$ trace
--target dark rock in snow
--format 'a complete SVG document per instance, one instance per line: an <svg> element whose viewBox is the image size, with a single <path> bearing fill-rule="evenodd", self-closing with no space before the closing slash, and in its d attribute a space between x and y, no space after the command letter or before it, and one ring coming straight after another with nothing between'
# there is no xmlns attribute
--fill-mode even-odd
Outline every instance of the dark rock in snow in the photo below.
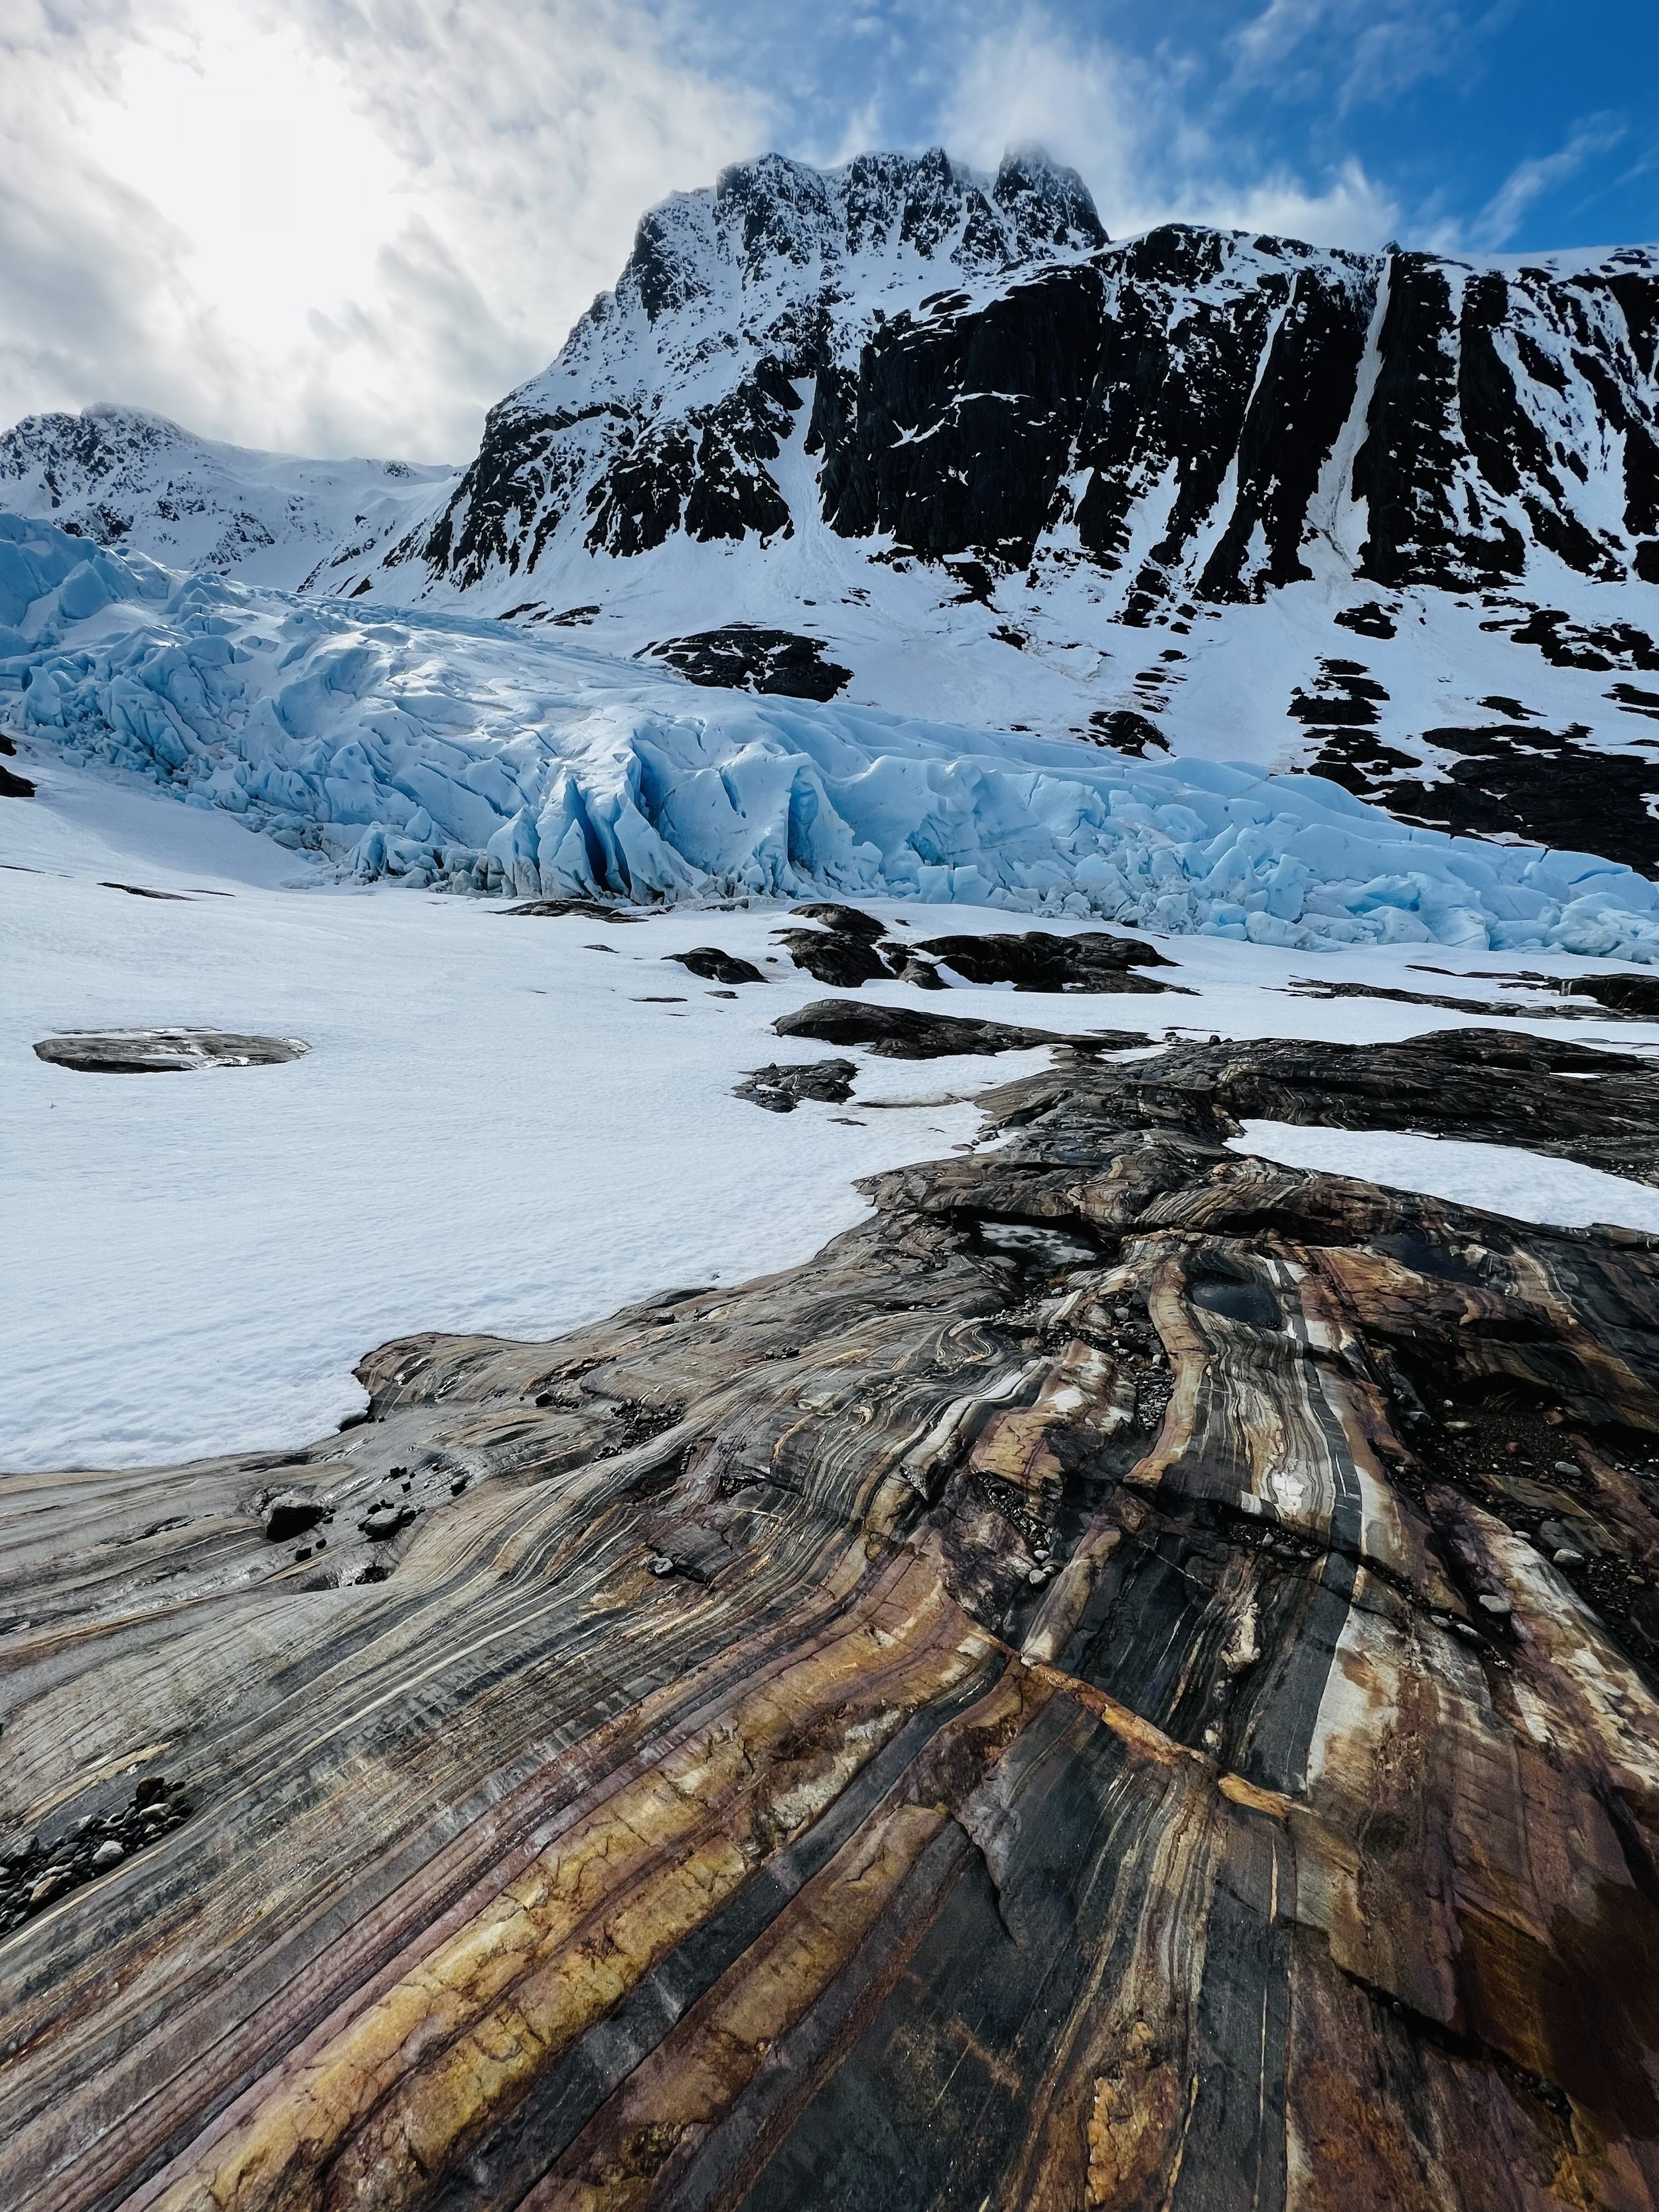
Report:
<svg viewBox="0 0 1659 2212"><path fill-rule="evenodd" d="M866 936L836 931L787 929L776 933L776 940L787 949L795 965L822 981L842 988L858 988L866 981L889 977L890 971L884 959Z"/></svg>
<svg viewBox="0 0 1659 2212"><path fill-rule="evenodd" d="M130 1073L163 1072L186 1072L216 1066L238 1067L291 1063L311 1049L303 1040L191 1030L136 1030L64 1033L37 1042L33 1048L40 1060L82 1072Z"/></svg>
<svg viewBox="0 0 1659 2212"><path fill-rule="evenodd" d="M851 680L852 671L824 659L823 641L796 634L740 623L722 629L669 640L645 649L650 657L664 660L696 684L825 701L834 697Z"/></svg>
<svg viewBox="0 0 1659 2212"><path fill-rule="evenodd" d="M1153 752L1169 752L1170 744L1157 724L1148 717L1130 708L1092 712L1090 717L1090 734L1094 740L1129 757L1145 758L1150 747Z"/></svg>
<svg viewBox="0 0 1659 2212"><path fill-rule="evenodd" d="M963 1054L992 1054L1044 1046L1065 1045L1080 1049L1127 1049L1147 1042L1145 1032L1097 1032L1086 1036L1066 1036L1059 1033L863 1001L828 999L779 1017L773 1024L775 1034L847 1046L864 1046L883 1057L917 1060Z"/></svg>
<svg viewBox="0 0 1659 2212"><path fill-rule="evenodd" d="M875 943L886 934L884 927L878 919L854 907L830 902L812 902L793 907L791 913L799 917L814 921L836 933Z"/></svg>
<svg viewBox="0 0 1659 2212"><path fill-rule="evenodd" d="M1011 983L1017 991L1152 993L1178 988L1133 972L1144 968L1171 966L1167 957L1139 940L1097 932L1067 934L1036 931L1016 934L954 935L921 941L916 949L940 961L972 984Z"/></svg>
<svg viewBox="0 0 1659 2212"><path fill-rule="evenodd" d="M836 1059L816 1062L769 1066L751 1072L732 1093L777 1114L791 1112L805 1100L842 1104L850 1098L857 1072L854 1062Z"/></svg>
<svg viewBox="0 0 1659 2212"><path fill-rule="evenodd" d="M665 956L670 960L686 968L689 972L704 980L731 985L765 981L763 972L751 963L714 947L705 945L682 954Z"/></svg>

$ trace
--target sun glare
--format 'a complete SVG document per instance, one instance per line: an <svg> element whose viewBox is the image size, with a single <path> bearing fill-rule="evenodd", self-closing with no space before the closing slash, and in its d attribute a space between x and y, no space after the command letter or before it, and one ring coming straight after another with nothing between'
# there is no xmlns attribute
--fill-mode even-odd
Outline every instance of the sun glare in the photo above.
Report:
<svg viewBox="0 0 1659 2212"><path fill-rule="evenodd" d="M237 334L269 346L283 346L309 309L335 310L372 274L377 249L394 228L397 165L390 150L353 104L342 71L306 51L291 34L259 33L237 22L233 10L216 9L184 36L132 48L121 70L119 97L101 106L94 123L98 155L119 181L148 199L190 244L193 285Z"/></svg>

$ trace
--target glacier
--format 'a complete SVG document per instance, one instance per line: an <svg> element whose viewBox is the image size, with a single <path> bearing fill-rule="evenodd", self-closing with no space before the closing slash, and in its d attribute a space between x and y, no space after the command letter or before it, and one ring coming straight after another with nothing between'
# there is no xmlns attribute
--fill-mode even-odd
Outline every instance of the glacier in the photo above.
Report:
<svg viewBox="0 0 1659 2212"><path fill-rule="evenodd" d="M836 893L986 906L1300 948L1419 942L1653 961L1659 953L1659 889L1632 871L1589 854L1465 838L1401 823L1321 778L1188 757L1142 762L1070 738L960 726L866 707L697 690L667 668L459 614L311 599L114 553L37 520L0 514L0 712L9 732L76 763L134 773L195 807L223 809L291 849L319 854L341 878L392 878L462 892L658 903Z"/></svg>

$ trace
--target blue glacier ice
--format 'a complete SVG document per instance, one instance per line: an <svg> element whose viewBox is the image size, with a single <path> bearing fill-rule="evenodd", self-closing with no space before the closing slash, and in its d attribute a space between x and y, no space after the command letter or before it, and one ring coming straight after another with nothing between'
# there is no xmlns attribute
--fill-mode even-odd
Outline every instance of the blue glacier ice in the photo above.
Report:
<svg viewBox="0 0 1659 2212"><path fill-rule="evenodd" d="M12 726L77 763L145 776L193 806L224 808L286 846L320 853L343 873L478 892L660 901L833 893L976 904L1304 948L1380 942L1549 950L1650 962L1659 955L1659 889L1597 855L1462 838L1401 824L1324 780L1176 757L1143 763L1065 738L967 729L863 708L696 689L665 669L453 614L379 613L195 575L185 580L41 524L0 514L0 708Z"/></svg>

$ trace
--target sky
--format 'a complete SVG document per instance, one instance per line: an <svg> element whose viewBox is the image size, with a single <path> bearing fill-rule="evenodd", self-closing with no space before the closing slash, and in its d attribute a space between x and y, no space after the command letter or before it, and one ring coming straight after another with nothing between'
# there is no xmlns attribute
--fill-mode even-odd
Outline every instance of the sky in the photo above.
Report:
<svg viewBox="0 0 1659 2212"><path fill-rule="evenodd" d="M709 184L726 163L769 149L827 164L869 149L945 145L957 160L992 167L1008 145L1039 145L1079 169L1115 236L1170 218L1250 227L1368 248L1394 239L1449 252L1508 253L1659 240L1659 8L1653 0L0 0L0 421L107 399L154 409L206 435L283 450L452 461L471 457L488 406L550 361L577 313L618 274L641 211L672 191Z"/></svg>

